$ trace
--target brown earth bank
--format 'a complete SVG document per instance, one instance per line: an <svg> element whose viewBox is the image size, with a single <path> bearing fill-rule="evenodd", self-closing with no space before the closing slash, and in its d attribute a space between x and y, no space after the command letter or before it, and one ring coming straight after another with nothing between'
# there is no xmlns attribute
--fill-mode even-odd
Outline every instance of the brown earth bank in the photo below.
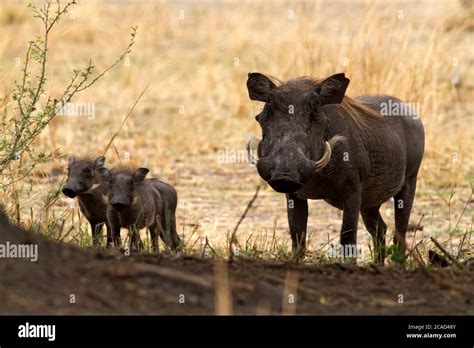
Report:
<svg viewBox="0 0 474 348"><path fill-rule="evenodd" d="M138 254L127 256L117 250L104 250L82 249L74 246L47 240L36 234L22 231L8 223L6 217L0 214L0 243L38 244L38 262L32 262L28 259L0 258L0 314L235 314L397 314L474 314L474 270L456 271L451 269L415 270L406 270L400 267L357 266L350 264L328 264L306 265L239 259L227 262L210 258L198 258L189 256Z"/></svg>

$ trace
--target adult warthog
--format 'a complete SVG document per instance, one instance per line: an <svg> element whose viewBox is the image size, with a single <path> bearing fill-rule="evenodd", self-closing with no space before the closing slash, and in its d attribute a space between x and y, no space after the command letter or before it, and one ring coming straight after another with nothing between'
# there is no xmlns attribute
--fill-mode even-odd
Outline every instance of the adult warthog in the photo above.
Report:
<svg viewBox="0 0 474 348"><path fill-rule="evenodd" d="M350 80L340 73L321 80L302 77L281 83L260 73L249 73L247 84L250 99L265 103L263 110L256 118L262 129L262 139L258 145L256 166L259 174L274 190L286 194L288 218L293 250L299 258L303 256L306 246L306 236L308 212L308 199L322 199L343 211L340 243L344 248L356 245L359 211L367 229L373 237L377 262L383 264L385 256L385 236L387 227L379 212L381 204L393 197L395 204L395 221L394 242L404 259L406 244L405 237L415 194L417 175L424 152L424 128L418 116L413 112L401 115L393 110L410 110L407 105L393 97L383 95L361 96L354 99L344 95ZM392 109L384 113L388 104Z"/></svg>

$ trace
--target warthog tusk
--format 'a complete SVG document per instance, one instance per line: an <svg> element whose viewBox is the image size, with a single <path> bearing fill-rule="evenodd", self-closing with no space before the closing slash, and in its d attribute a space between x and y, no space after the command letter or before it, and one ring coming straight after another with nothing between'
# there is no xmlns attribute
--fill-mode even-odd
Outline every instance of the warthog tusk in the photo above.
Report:
<svg viewBox="0 0 474 348"><path fill-rule="evenodd" d="M256 156L253 155L253 153L256 153L255 149L252 149L252 143L255 143L255 141L259 142L261 140L258 140L255 136L251 135L251 137L250 135L246 144L246 147L248 158L249 163L253 164L251 165L256 165L258 161L258 155Z"/></svg>
<svg viewBox="0 0 474 348"><path fill-rule="evenodd" d="M83 193L89 193L97 189L100 185L99 183L95 183L97 184L93 184L91 188L88 190Z"/></svg>
<svg viewBox="0 0 474 348"><path fill-rule="evenodd" d="M315 162L315 168L316 172L318 172L324 168L328 163L330 160L332 153L331 145L330 145L328 141L326 141L325 144L325 150L323 155L321 159Z"/></svg>
<svg viewBox="0 0 474 348"><path fill-rule="evenodd" d="M329 162L331 158L332 154L332 148L337 142L342 140L346 138L345 137L340 135L333 136L330 140L325 142L325 150L323 155L321 159L315 162L315 171L318 172L322 170Z"/></svg>

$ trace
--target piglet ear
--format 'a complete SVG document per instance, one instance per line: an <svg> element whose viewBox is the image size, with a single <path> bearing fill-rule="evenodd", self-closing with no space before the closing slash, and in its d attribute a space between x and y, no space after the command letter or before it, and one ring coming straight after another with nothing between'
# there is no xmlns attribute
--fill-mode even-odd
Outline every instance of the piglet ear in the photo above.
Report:
<svg viewBox="0 0 474 348"><path fill-rule="evenodd" d="M254 100L266 102L268 99L268 93L277 86L271 81L271 79L264 75L259 73L248 73L247 87L250 100Z"/></svg>
<svg viewBox="0 0 474 348"><path fill-rule="evenodd" d="M96 170L103 167L105 162L105 158L104 156L101 156L97 157L94 161L94 167Z"/></svg>
<svg viewBox="0 0 474 348"><path fill-rule="evenodd" d="M322 105L329 104L337 104L342 102L346 90L350 81L348 78L346 78L344 73L340 73L331 76L327 78L321 83L320 88L318 92L321 98Z"/></svg>
<svg viewBox="0 0 474 348"><path fill-rule="evenodd" d="M149 169L145 168L138 168L133 174L133 180L138 183L143 181L148 173L149 173Z"/></svg>
<svg viewBox="0 0 474 348"><path fill-rule="evenodd" d="M98 175L102 180L106 181L110 180L111 176L111 175L110 171L106 168L105 167L101 167L96 169L96 172Z"/></svg>

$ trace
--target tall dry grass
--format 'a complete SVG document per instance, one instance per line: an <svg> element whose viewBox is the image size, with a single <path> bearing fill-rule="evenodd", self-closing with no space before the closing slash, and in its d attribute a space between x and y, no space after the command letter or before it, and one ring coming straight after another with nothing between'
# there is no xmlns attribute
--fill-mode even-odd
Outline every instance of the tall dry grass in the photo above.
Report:
<svg viewBox="0 0 474 348"><path fill-rule="evenodd" d="M140 26L131 58L75 101L95 103L95 118L77 117L57 117L35 144L50 151L59 148L63 154L97 155L102 152L133 102L147 84L148 89L107 153L107 163L148 166L154 174L177 186L180 194L179 219L180 231L187 236L197 230L196 238L208 237L213 246L222 245L259 180L255 170L244 163L218 163L218 152L225 149L242 150L248 134L261 132L253 118L262 105L248 100L245 84L248 71L259 71L284 79L304 75L320 77L343 71L352 80L347 93L351 96L375 93L391 94L405 101L418 104L426 131L426 149L413 216L415 223L424 213L431 232L448 230L448 209L444 201L451 191L455 190L451 220L457 220L469 194L474 162L472 152L473 80L473 31L472 13L456 1L398 2L206 2L110 1L82 1L63 22L51 38L48 87L51 94L58 93L74 66L84 66L90 56L99 68L107 66L126 44L130 26ZM4 109L14 112L9 93L20 72L15 59L22 59L27 41L37 33L38 27L32 20L25 3L3 0L0 19L1 41L0 80ZM42 166L20 191L19 206L26 226L40 214L42 224L48 226L50 214L67 214L68 224L78 225L77 209L72 214L69 200L60 200L45 217L38 200L61 179L65 163L64 157ZM241 245L250 236L256 240L276 231L287 239L283 198L267 189L259 199L259 205L240 227ZM337 236L339 213L323 204L315 203L309 211L318 218L310 221L310 229L317 235L315 247ZM462 227L471 229L470 209L462 218ZM391 227L393 216L388 205L383 213ZM4 197L3 202L9 209L12 202ZM359 236L367 238L362 225ZM205 243L199 240L196 247Z"/></svg>

